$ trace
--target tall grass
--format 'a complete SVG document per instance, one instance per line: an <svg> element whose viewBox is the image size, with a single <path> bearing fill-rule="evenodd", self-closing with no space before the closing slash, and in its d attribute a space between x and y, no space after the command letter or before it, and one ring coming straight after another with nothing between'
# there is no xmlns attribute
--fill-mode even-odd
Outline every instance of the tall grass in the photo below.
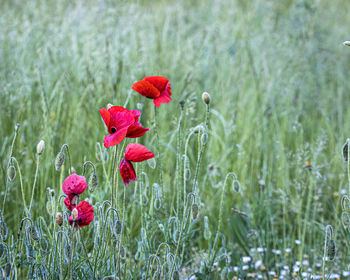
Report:
<svg viewBox="0 0 350 280"><path fill-rule="evenodd" d="M346 222L347 205L342 204L342 195L349 195L347 166L341 155L342 146L350 134L349 81L350 49L340 43L350 38L348 33L350 5L344 0L325 1L309 0L265 1L220 0L212 1L64 1L1 1L0 6L0 137L2 218L1 266L11 279L31 276L38 279L41 270L47 278L99 279L108 276L124 279L186 277L196 273L198 277L217 278L248 277L241 257L250 255L254 262L263 262L255 270L266 278L272 277L269 272L282 270L283 265L289 266L291 276L296 262L308 260L309 265L299 265L295 277L311 267L314 274L323 276L349 269L349 234ZM136 165L138 181L123 188L119 174L112 170L113 160L120 157L122 148L114 155L113 147L105 151L102 142L106 132L98 110L109 103L133 109L142 108L141 123L153 129L138 141L160 155L162 172L160 177L158 160ZM95 164L99 181L98 188L82 196L94 205L95 219L93 223L74 233L67 224L67 214L64 209L61 186L70 169L70 162L78 174L83 174L85 162L90 161ZM159 74L168 77L172 85L173 101L155 112L152 103L131 90L132 83L146 76ZM68 144L70 154L61 170L56 172L54 161L63 144ZM329 229L328 224L333 228L332 239L336 246L334 259L328 258ZM208 107L201 100L202 91L210 92L209 126L205 121ZM64 213L64 224L61 229L55 222L56 211ZM41 139L45 140L45 150L40 156L36 154L36 146ZM116 183L116 204L112 204L112 186ZM88 167L85 172L87 179L94 172Z"/></svg>

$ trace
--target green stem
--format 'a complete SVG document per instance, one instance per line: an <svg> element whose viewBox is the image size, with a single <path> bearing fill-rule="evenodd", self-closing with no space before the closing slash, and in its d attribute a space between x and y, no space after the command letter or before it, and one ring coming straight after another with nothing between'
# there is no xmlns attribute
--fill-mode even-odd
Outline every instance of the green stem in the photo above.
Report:
<svg viewBox="0 0 350 280"><path fill-rule="evenodd" d="M7 166L7 170L9 168L12 156L14 145L17 135L18 130L18 126L16 124L15 131L15 132L10 149L9 158ZM7 196L8 190L9 179L7 177L6 184L6 189L4 197L2 209L2 213L4 213L4 209Z"/></svg>
<svg viewBox="0 0 350 280"><path fill-rule="evenodd" d="M159 175L159 182L161 186L162 193L164 193L163 184L163 177L162 173L163 173L162 169L162 165L160 149L160 142L158 128L159 130L158 116L158 112L157 107L154 106L154 113L155 129L156 139L157 151L157 155L159 171L158 173Z"/></svg>
<svg viewBox="0 0 350 280"><path fill-rule="evenodd" d="M12 157L12 159L16 164L20 179L20 183L22 196L24 206L26 214L26 217L28 217L28 212L25 200L24 190L23 186L23 182L20 168L17 160L15 159L17 158Z"/></svg>
<svg viewBox="0 0 350 280"><path fill-rule="evenodd" d="M114 207L114 195L115 189L114 191L115 185L115 171L114 173L116 161L117 155L117 146L115 146L114 149L114 151L112 163L112 187L111 185L112 190L112 194L111 201L112 207Z"/></svg>
<svg viewBox="0 0 350 280"><path fill-rule="evenodd" d="M118 198L119 184L119 180L117 180L115 178L118 172L116 170L114 173L114 180L116 180L116 203L116 207L118 207ZM126 139L125 141L124 139L122 149L120 151L118 157L118 164L120 164L122 156L123 155L126 143Z"/></svg>
<svg viewBox="0 0 350 280"><path fill-rule="evenodd" d="M34 196L35 188L38 174L39 166L40 159L40 155L38 155L37 158L36 170L35 174L34 181L32 189L32 193L30 202L29 211L30 213L31 209L31 208Z"/></svg>

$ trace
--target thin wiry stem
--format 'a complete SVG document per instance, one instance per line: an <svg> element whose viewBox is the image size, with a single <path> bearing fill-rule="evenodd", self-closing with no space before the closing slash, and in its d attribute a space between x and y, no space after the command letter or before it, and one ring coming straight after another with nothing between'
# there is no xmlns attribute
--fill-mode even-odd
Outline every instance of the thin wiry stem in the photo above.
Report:
<svg viewBox="0 0 350 280"><path fill-rule="evenodd" d="M34 181L32 189L32 193L29 207L29 213L31 210L31 208L34 196L35 188L38 175L39 165L40 159L40 155L37 155L37 161L35 174Z"/></svg>

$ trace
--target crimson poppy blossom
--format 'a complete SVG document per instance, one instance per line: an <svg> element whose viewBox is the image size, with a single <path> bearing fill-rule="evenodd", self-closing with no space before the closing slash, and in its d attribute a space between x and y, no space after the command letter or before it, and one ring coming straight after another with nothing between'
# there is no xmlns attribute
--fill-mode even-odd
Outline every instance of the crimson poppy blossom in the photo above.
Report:
<svg viewBox="0 0 350 280"><path fill-rule="evenodd" d="M143 96L147 97L148 98L153 99L153 102L156 107L159 107L161 103L169 103L172 99L170 96L172 95L171 90L170 82L169 81L166 77L162 76L150 76L144 78L140 81L136 82L132 85L132 89L134 90Z"/></svg>
<svg viewBox="0 0 350 280"><path fill-rule="evenodd" d="M70 175L63 181L62 188L63 192L68 196L64 199L64 203L66 206L71 212L76 206L77 201L79 195L84 192L87 187L87 183L85 178L84 176L80 176L74 173Z"/></svg>
<svg viewBox="0 0 350 280"><path fill-rule="evenodd" d="M121 162L119 168L121 176L123 180L124 185L128 185L131 181L135 181L137 180L135 171L132 162L139 162L147 160L154 157L154 154L150 151L144 146L140 144L132 143L134 144L128 144L127 148L126 148L124 157Z"/></svg>
<svg viewBox="0 0 350 280"><path fill-rule="evenodd" d="M107 126L109 135L105 136L104 141L104 145L107 149L108 147L117 145L122 142L125 137L132 138L142 137L149 128L143 128L139 121L140 111L136 110L129 110L124 108L120 106L113 106L109 109L101 108L99 111L103 120Z"/></svg>
<svg viewBox="0 0 350 280"><path fill-rule="evenodd" d="M85 200L80 202L76 209L78 213L77 217L75 221L73 221L73 216L70 216L68 220L69 224L73 226L73 222L79 226L80 227L86 226L90 224L93 221L94 217L94 210L92 206L86 201Z"/></svg>

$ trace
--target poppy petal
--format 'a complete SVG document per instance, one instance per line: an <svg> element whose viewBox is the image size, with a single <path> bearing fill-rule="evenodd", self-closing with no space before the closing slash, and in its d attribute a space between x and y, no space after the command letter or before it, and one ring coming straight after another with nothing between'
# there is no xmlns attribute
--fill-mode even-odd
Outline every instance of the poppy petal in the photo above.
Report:
<svg viewBox="0 0 350 280"><path fill-rule="evenodd" d="M103 120L108 128L109 125L110 119L110 114L105 108L101 108L99 111Z"/></svg>
<svg viewBox="0 0 350 280"><path fill-rule="evenodd" d="M133 115L135 119L135 123L138 122L141 114L142 113L138 110L130 110L130 111Z"/></svg>
<svg viewBox="0 0 350 280"><path fill-rule="evenodd" d="M64 180L64 181L62 185L62 189L65 194L68 195L73 194L77 195L83 193L87 187L87 185L86 180L84 176L80 176L74 173L70 175Z"/></svg>
<svg viewBox="0 0 350 280"><path fill-rule="evenodd" d="M160 91L158 92L162 92L166 87L169 82L169 81L166 77L162 76L149 76L144 78L143 81L146 81L150 83Z"/></svg>
<svg viewBox="0 0 350 280"><path fill-rule="evenodd" d="M128 127L121 129L112 134L108 135L104 137L104 147L108 149L109 147L117 145L122 142L124 138L125 138L127 133Z"/></svg>
<svg viewBox="0 0 350 280"><path fill-rule="evenodd" d="M126 160L123 158L120 164L119 168L121 177L122 177L124 185L128 185L131 181L135 181L137 180L135 171L133 166L131 162Z"/></svg>
<svg viewBox="0 0 350 280"><path fill-rule="evenodd" d="M152 84L146 81L142 80L137 82L132 85L132 89L134 90L143 96L154 99L155 98L159 97L160 93L160 91Z"/></svg>
<svg viewBox="0 0 350 280"><path fill-rule="evenodd" d="M109 132L110 134L113 133L112 128L117 129L115 130L120 130L127 127L131 125L135 122L135 119L133 113L126 109L122 107L118 106L114 106L110 108L108 112L110 113Z"/></svg>
<svg viewBox="0 0 350 280"><path fill-rule="evenodd" d="M76 207L77 196L73 194L70 194L69 196L68 194L64 200L64 203L67 208L71 211Z"/></svg>
<svg viewBox="0 0 350 280"><path fill-rule="evenodd" d="M144 146L140 144L134 143L132 144L128 144L128 145L125 152L125 159L128 161L139 162L147 160L154 157L154 154L150 151Z"/></svg>
<svg viewBox="0 0 350 280"><path fill-rule="evenodd" d="M126 137L131 138L135 138L143 136L150 128L143 128L141 124L139 123L135 123L128 128Z"/></svg>
<svg viewBox="0 0 350 280"><path fill-rule="evenodd" d="M81 227L89 225L93 220L94 218L94 210L92 206L86 201L81 201L77 207L76 208L78 212L78 216L75 222L76 223ZM68 220L69 224L72 225L73 223L73 219L71 215Z"/></svg>

